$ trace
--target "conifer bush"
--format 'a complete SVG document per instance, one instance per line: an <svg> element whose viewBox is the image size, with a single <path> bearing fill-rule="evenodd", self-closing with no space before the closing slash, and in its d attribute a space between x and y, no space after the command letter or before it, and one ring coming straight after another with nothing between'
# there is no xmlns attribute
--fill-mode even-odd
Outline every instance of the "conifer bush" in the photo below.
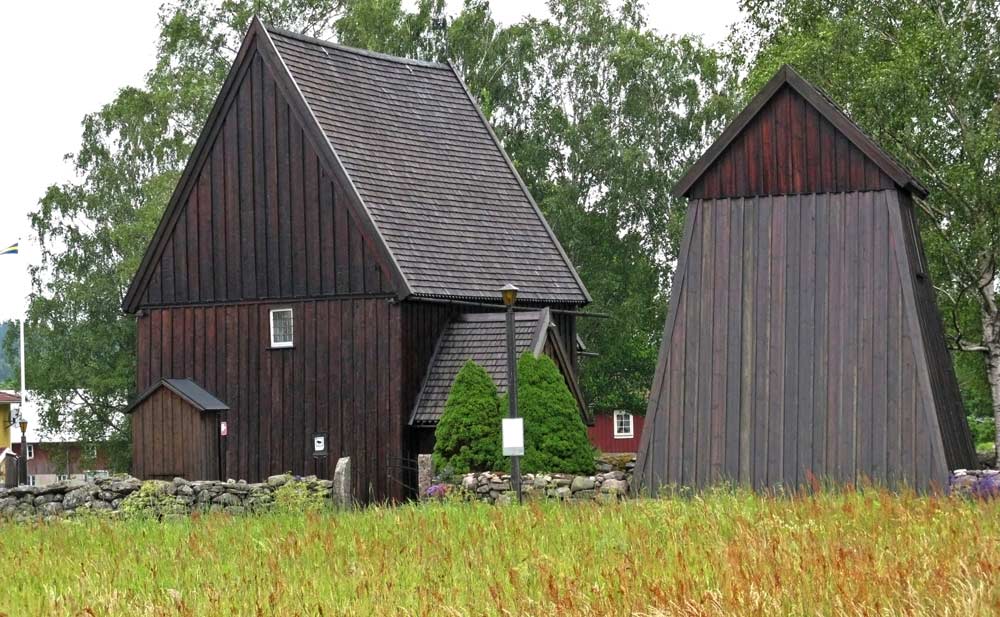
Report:
<svg viewBox="0 0 1000 617"><path fill-rule="evenodd" d="M441 417L435 431L435 447L432 455L435 468L439 470L449 468L455 473L466 473L472 471L486 471L502 469L505 464L501 443L501 417L497 388L492 379L483 367L470 360L460 370L452 386Z"/></svg>
<svg viewBox="0 0 1000 617"><path fill-rule="evenodd" d="M524 418L525 453L521 460L521 472L526 473L553 472L562 473L591 474L594 470L594 451L588 439L586 427L581 419L577 403L554 361L544 354L536 359L532 353L524 353L518 361L518 414ZM506 412L508 403L506 394L501 401L500 409Z"/></svg>

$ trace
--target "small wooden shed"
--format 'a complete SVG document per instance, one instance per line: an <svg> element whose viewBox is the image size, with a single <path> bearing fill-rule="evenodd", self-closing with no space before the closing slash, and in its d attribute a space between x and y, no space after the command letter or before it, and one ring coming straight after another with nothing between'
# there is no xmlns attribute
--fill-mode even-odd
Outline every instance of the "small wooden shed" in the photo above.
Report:
<svg viewBox="0 0 1000 617"><path fill-rule="evenodd" d="M689 198L686 224L636 468L638 483L653 493L667 485L704 486L718 482L736 482L758 488L802 485L814 477L851 484L864 478L892 486L907 485L925 489L946 482L949 469L974 466L974 453L918 230L913 199L927 195L921 184L845 115L825 94L785 65L679 182L674 194Z"/></svg>
<svg viewBox="0 0 1000 617"><path fill-rule="evenodd" d="M180 477L192 480L220 480L220 447L222 415L230 408L189 379L161 379L141 394L125 411L132 415L133 447L132 474L140 479L169 479Z"/></svg>

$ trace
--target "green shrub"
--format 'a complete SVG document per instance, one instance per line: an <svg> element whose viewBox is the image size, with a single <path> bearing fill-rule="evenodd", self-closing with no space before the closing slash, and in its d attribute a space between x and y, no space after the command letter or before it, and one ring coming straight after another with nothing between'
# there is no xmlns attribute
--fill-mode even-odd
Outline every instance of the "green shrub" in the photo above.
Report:
<svg viewBox="0 0 1000 617"><path fill-rule="evenodd" d="M286 483L275 490L273 494L273 505L279 512L296 513L322 510L326 505L325 493L316 490L312 490L307 483L293 480Z"/></svg>
<svg viewBox="0 0 1000 617"><path fill-rule="evenodd" d="M566 385L564 378L553 360L545 355L536 358L530 353L524 353L518 361L518 405L519 415L524 418L525 455L521 458L521 471L525 473L550 472L588 474L594 471L594 450L589 442L586 428L581 418L576 400ZM506 410L508 404L506 394L501 403L501 408Z"/></svg>
<svg viewBox="0 0 1000 617"><path fill-rule="evenodd" d="M120 508L123 517L128 518L149 519L159 519L165 517L174 517L183 515L187 513L186 505L167 492L170 483L162 481L152 480L143 483L139 489L131 494L122 501Z"/></svg>
<svg viewBox="0 0 1000 617"><path fill-rule="evenodd" d="M460 370L452 386L441 417L435 430L434 465L439 470L451 469L454 473L466 473L470 471L484 471L500 469L504 463L501 445L501 414L499 410L497 388L490 376L483 367L470 360Z"/></svg>

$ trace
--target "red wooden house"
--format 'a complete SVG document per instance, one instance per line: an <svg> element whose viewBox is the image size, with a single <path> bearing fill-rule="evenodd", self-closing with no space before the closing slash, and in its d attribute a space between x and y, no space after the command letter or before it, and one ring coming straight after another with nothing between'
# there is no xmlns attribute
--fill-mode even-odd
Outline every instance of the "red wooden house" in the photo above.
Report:
<svg viewBox="0 0 1000 617"><path fill-rule="evenodd" d="M606 413L593 413L593 422L588 428L588 436L591 444L601 452L609 454L637 453L638 451L645 422L644 416L618 410Z"/></svg>
<svg viewBox="0 0 1000 617"><path fill-rule="evenodd" d="M257 480L286 471L330 476L337 456L352 456L356 496L365 500L404 497L408 461L432 442L434 405L427 403L428 379L441 380L442 336L454 324L499 305L499 288L509 282L520 288L519 307L545 312L544 335L573 385L577 364L576 339L576 311L591 298L472 97L451 65L403 59L344 47L268 27L254 20L125 299L124 310L136 315L138 335L137 391L143 392L164 379L188 379L229 409L211 412L228 434L220 439L218 476ZM175 460L190 455L196 441L168 438L156 395L132 408L144 430L134 432L134 451L156 450L142 475L160 477L181 468ZM469 354L493 353L481 346L497 344L491 337L471 337ZM313 435L325 434L328 459L313 458Z"/></svg>
<svg viewBox="0 0 1000 617"><path fill-rule="evenodd" d="M927 192L909 172L864 134L828 97L789 67L781 69L681 180L674 192L689 199L686 225L636 469L638 481L651 492L668 485L703 486L724 480L757 487L799 487L813 476L849 484L867 478L891 486L908 485L923 489L947 482L949 468L975 466L974 452L921 244L913 201Z"/></svg>

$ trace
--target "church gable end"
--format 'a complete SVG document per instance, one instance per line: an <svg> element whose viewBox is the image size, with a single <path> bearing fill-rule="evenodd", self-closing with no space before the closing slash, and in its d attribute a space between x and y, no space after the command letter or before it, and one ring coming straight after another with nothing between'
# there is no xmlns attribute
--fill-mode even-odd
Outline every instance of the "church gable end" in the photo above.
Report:
<svg viewBox="0 0 1000 617"><path fill-rule="evenodd" d="M231 84L220 93L219 111L210 120L148 251L126 303L126 308L281 298L393 293L396 287L383 254L377 250L349 202L351 196L341 180L332 174L316 146L316 140L297 106L289 98L267 55L255 48L261 36L248 38L248 46L232 69Z"/></svg>

